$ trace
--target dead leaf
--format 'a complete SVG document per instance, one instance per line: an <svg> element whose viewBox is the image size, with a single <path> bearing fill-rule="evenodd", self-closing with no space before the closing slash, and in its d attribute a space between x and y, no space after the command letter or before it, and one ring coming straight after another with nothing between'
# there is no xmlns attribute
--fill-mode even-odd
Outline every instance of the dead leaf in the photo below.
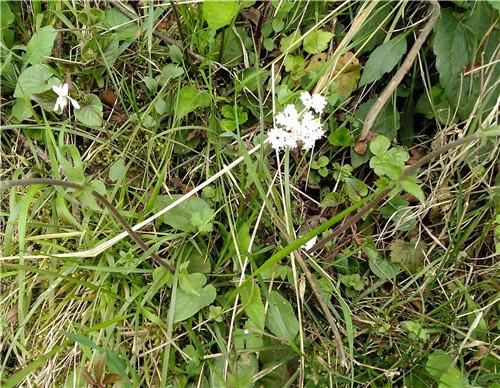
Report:
<svg viewBox="0 0 500 388"><path fill-rule="evenodd" d="M350 96L357 87L358 82L360 78L360 74L361 66L358 59L357 59L352 52L347 52L339 58L334 70L332 79L336 86L337 93L346 99Z"/></svg>
<svg viewBox="0 0 500 388"><path fill-rule="evenodd" d="M414 165L415 164L426 155L422 147L415 146L417 147L410 148L409 151L411 155L411 157L408 162L410 165Z"/></svg>
<svg viewBox="0 0 500 388"><path fill-rule="evenodd" d="M7 314L7 315L6 319L7 323L12 325L18 322L18 305L16 304L14 304L10 309Z"/></svg>
<svg viewBox="0 0 500 388"><path fill-rule="evenodd" d="M316 70L322 66L327 60L328 62L328 54L324 53L320 53L312 56L307 65L305 68L306 75Z"/></svg>
<svg viewBox="0 0 500 388"><path fill-rule="evenodd" d="M251 7L253 8L247 8L240 11L240 14L242 14L244 18L252 22L253 24L258 25L259 20L261 15L260 11L258 9Z"/></svg>
<svg viewBox="0 0 500 388"><path fill-rule="evenodd" d="M101 100L103 104L110 106L108 107L113 107L115 104L117 100L117 96L116 95L112 90L108 89L106 89L101 96Z"/></svg>

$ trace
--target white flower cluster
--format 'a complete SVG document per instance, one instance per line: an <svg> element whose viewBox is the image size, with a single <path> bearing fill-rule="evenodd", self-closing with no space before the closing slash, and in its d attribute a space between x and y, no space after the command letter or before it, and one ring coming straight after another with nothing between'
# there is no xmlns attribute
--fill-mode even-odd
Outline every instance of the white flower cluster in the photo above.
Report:
<svg viewBox="0 0 500 388"><path fill-rule="evenodd" d="M317 140L321 138L324 134L320 118L327 103L325 98L319 94L310 95L307 91L301 93L300 99L305 108L303 112L299 113L294 104L288 104L283 111L276 116L276 126L271 129L268 134L269 140L272 147L277 150L281 150L288 146L291 150L301 145L303 149L308 150L312 148Z"/></svg>

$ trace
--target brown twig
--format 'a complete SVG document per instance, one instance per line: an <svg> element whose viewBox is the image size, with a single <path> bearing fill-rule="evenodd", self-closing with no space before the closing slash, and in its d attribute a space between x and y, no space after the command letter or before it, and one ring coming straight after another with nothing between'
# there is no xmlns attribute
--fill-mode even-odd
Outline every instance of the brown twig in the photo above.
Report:
<svg viewBox="0 0 500 388"><path fill-rule="evenodd" d="M0 181L0 188L9 188L19 186L26 186L40 184L44 185L59 186L79 190L84 190L87 188L83 185L72 182L49 178L29 178L24 179L5 181ZM91 193L103 206L109 210L129 235L134 242L146 253L148 252L148 248L137 233L131 228L123 217L118 211L105 197L92 189ZM162 266L170 272L175 273L175 268L154 253L150 253L151 258L158 264Z"/></svg>
<svg viewBox="0 0 500 388"><path fill-rule="evenodd" d="M170 4L172 8L177 25L182 44L182 49L184 50L186 46L186 41L184 32L182 26L178 11L174 0L170 0Z"/></svg>
<svg viewBox="0 0 500 388"><path fill-rule="evenodd" d="M411 68L420 49L433 28L440 14L440 4L435 0L429 0L432 6L431 17L419 35L404 61L385 89L382 92L367 114L362 131L356 142L354 149L358 154L363 154L366 152L369 134L380 112L385 105L392 94Z"/></svg>

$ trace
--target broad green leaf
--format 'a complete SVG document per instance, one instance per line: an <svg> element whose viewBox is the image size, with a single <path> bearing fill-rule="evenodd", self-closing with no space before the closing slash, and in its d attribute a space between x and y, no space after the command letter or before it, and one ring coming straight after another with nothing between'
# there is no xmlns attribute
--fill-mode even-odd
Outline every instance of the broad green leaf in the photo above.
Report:
<svg viewBox="0 0 500 388"><path fill-rule="evenodd" d="M269 297L269 308L265 326L276 336L281 339L293 342L299 331L299 324L291 304L276 291L272 291Z"/></svg>
<svg viewBox="0 0 500 388"><path fill-rule="evenodd" d="M439 73L440 82L445 88L452 81L458 77L459 79L461 73L469 61L469 56L465 30L461 22L459 22L450 9L443 9L435 28L435 33L433 49L436 56L436 67Z"/></svg>
<svg viewBox="0 0 500 388"><path fill-rule="evenodd" d="M384 74L393 70L407 50L406 38L403 36L399 36L392 39L378 47L372 52L366 64L360 81L359 86L363 86L369 83L379 80Z"/></svg>
<svg viewBox="0 0 500 388"><path fill-rule="evenodd" d="M203 17L207 22L210 28L215 30L225 26L229 25L238 14L240 7L238 1L234 0L228 0L226 1L205 1L203 4Z"/></svg>
<svg viewBox="0 0 500 388"><path fill-rule="evenodd" d="M408 273L413 274L419 271L422 267L424 262L427 249L427 244L423 241L414 237L408 242L403 240L397 239L392 242L390 246L390 256L391 262L401 264Z"/></svg>
<svg viewBox="0 0 500 388"><path fill-rule="evenodd" d="M136 23L117 9L111 7L106 10L105 17L103 23L106 28L112 29L112 33L119 41L126 40L131 41L135 39L138 27Z"/></svg>
<svg viewBox="0 0 500 388"><path fill-rule="evenodd" d="M409 177L408 177L404 180L400 182L400 184L403 189L403 190L417 198L423 205L425 202L425 195L420 185L416 179L416 178L411 176Z"/></svg>
<svg viewBox="0 0 500 388"><path fill-rule="evenodd" d="M25 120L32 117L32 112L30 108L31 108L26 102L23 98L16 98L15 103L12 108L12 114L19 123L20 123Z"/></svg>
<svg viewBox="0 0 500 388"><path fill-rule="evenodd" d="M243 286L240 290L240 294L242 299L242 304L245 312L250 320L261 330L263 330L265 325L265 311L260 292L259 286L251 281Z"/></svg>
<svg viewBox="0 0 500 388"><path fill-rule="evenodd" d="M191 197L189 198L160 217L161 221L169 225L175 229L186 232L210 232L212 229L212 220L214 213L213 209L202 199L197 197ZM159 195L154 206L156 211L160 210L181 197L181 195L172 195L172 197L164 196Z"/></svg>
<svg viewBox="0 0 500 388"><path fill-rule="evenodd" d="M74 114L76 119L85 125L90 126L100 126L102 122L103 112L103 106L98 96L92 94L88 94L80 104L80 109L75 109Z"/></svg>
<svg viewBox="0 0 500 388"><path fill-rule="evenodd" d="M370 142L370 151L375 155L380 156L386 153L390 146L390 141L387 137L380 135Z"/></svg>
<svg viewBox="0 0 500 388"><path fill-rule="evenodd" d="M208 93L204 91L202 92L198 91L195 87L191 86L185 86L180 90L177 104L176 115L180 118L184 117L189 113L200 107L204 107L209 105L210 101L210 97Z"/></svg>
<svg viewBox="0 0 500 388"><path fill-rule="evenodd" d="M425 367L427 372L437 381L439 381L441 377L448 369L452 364L453 360L451 356L447 353L441 349L437 349L432 353L429 356Z"/></svg>
<svg viewBox="0 0 500 388"><path fill-rule="evenodd" d="M8 2L6 1L0 1L0 27L2 28L6 27L14 21L14 15L11 10Z"/></svg>
<svg viewBox="0 0 500 388"><path fill-rule="evenodd" d="M292 33L285 37L281 38L280 47L280 51L283 52L288 51L286 52L290 53L294 51L299 47L301 42L298 40L301 38L301 34L300 30L297 29Z"/></svg>
<svg viewBox="0 0 500 388"><path fill-rule="evenodd" d="M154 106L155 107L155 111L159 114L162 115L168 112L169 108L168 104L167 103L164 99L161 99L157 100Z"/></svg>
<svg viewBox="0 0 500 388"><path fill-rule="evenodd" d="M206 277L202 274L190 274L192 282L199 296L197 296L190 292L186 292L182 288L178 288L175 303L174 322L179 322L191 317L203 308L211 304L216 299L216 290L214 286L210 284L205 286L206 282Z"/></svg>
<svg viewBox="0 0 500 388"><path fill-rule="evenodd" d="M332 131L328 138L329 141L332 145L344 147L349 146L353 144L353 140L352 136L350 132L345 126L342 126L337 128Z"/></svg>
<svg viewBox="0 0 500 388"><path fill-rule="evenodd" d="M371 239L367 239L363 247L363 250L369 259L369 266L371 270L375 275L381 279L385 280L393 278L401 272L401 268L396 264L392 263L381 256L378 251L375 245Z"/></svg>
<svg viewBox="0 0 500 388"><path fill-rule="evenodd" d="M116 182L120 180L125 176L126 170L126 166L124 161L123 158L120 158L112 165L109 172L109 176L112 181Z"/></svg>
<svg viewBox="0 0 500 388"><path fill-rule="evenodd" d="M25 61L30 64L39 64L45 61L46 57L50 55L52 51L54 43L57 33L55 29L50 24L40 29L34 33L27 46Z"/></svg>
<svg viewBox="0 0 500 388"><path fill-rule="evenodd" d="M160 86L163 86L172 80L184 74L184 70L180 67L174 64L168 64L162 68L161 73L156 79L156 80Z"/></svg>
<svg viewBox="0 0 500 388"><path fill-rule="evenodd" d="M466 388L470 387L469 382L459 369L455 367L448 369L441 377L439 383L438 388Z"/></svg>
<svg viewBox="0 0 500 388"><path fill-rule="evenodd" d="M312 54L317 54L322 52L327 49L330 42L333 37L333 33L321 30L316 30L304 37L303 43L303 48L307 53Z"/></svg>
<svg viewBox="0 0 500 388"><path fill-rule="evenodd" d="M68 180L82 185L85 181L84 169L80 154L77 147L73 145L67 145L57 149L57 158L60 165L64 174L68 179ZM66 155L69 153L71 161L66 158Z"/></svg>
<svg viewBox="0 0 500 388"><path fill-rule="evenodd" d="M25 69L19 76L14 94L14 97L19 98L25 97L31 99L34 94L39 94L51 89L53 83L50 83L50 80L57 80L51 76L53 75L48 66L39 64L37 64Z"/></svg>

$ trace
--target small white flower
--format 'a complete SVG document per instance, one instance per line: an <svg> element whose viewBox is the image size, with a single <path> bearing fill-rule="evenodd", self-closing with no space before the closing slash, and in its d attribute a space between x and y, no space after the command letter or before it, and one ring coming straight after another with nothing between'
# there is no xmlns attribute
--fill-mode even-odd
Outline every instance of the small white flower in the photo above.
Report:
<svg viewBox="0 0 500 388"><path fill-rule="evenodd" d="M305 92L302 92L300 97L301 101L306 108L311 109L312 109L317 113L321 115L323 111L326 106L327 102L325 97L319 94L314 94L311 96L308 91L303 91Z"/></svg>
<svg viewBox="0 0 500 388"><path fill-rule="evenodd" d="M54 85L52 88L54 92L58 95L54 109L57 113L60 109L61 113L68 104L68 99L71 103L75 109L80 109L80 105L77 101L69 96L69 87L67 83L62 84L64 85L58 86Z"/></svg>
<svg viewBox="0 0 500 388"><path fill-rule="evenodd" d="M302 102L306 108L302 114L298 112L296 106L292 104L288 104L281 113L277 114L275 119L276 125L268 133L269 141L272 147L278 151L287 147L293 149L301 145L304 150L308 150L313 148L316 141L320 139L324 134L320 118L321 113L326 105L326 99L320 95L316 94L312 96L307 92L303 92L300 97Z"/></svg>
<svg viewBox="0 0 500 388"><path fill-rule="evenodd" d="M316 243L317 239L317 236L315 236L312 238L303 245L302 248L303 249L307 251L313 247Z"/></svg>
<svg viewBox="0 0 500 388"><path fill-rule="evenodd" d="M244 329L243 331L244 335L248 335L249 334L249 330L248 329Z"/></svg>

